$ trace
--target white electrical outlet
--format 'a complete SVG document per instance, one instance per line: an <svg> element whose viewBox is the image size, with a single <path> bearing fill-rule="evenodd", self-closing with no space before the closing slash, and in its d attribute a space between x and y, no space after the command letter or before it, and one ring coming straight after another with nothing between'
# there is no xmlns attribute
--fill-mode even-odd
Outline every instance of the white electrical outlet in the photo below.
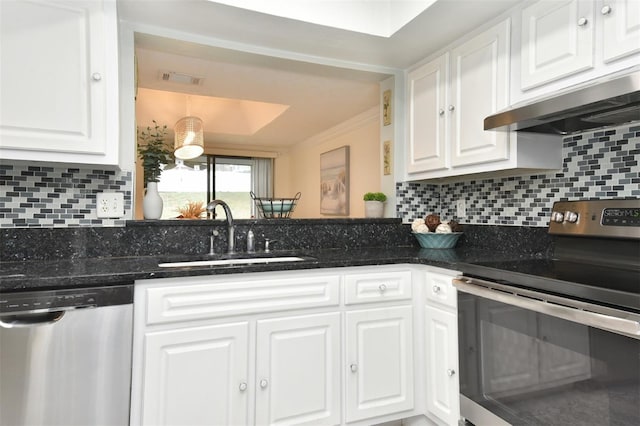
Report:
<svg viewBox="0 0 640 426"><path fill-rule="evenodd" d="M465 199L458 199L456 202L456 215L458 218L462 218L466 217L466 206Z"/></svg>
<svg viewBox="0 0 640 426"><path fill-rule="evenodd" d="M124 217L124 194L121 192L102 192L97 194L96 198L97 218L120 218Z"/></svg>

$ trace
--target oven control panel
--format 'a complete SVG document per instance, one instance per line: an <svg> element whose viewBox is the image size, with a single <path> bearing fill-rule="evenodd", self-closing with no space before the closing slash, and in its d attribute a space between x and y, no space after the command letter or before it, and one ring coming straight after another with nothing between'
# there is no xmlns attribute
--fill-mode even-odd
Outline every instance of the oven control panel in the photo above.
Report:
<svg viewBox="0 0 640 426"><path fill-rule="evenodd" d="M549 222L549 233L561 235L580 235L613 238L627 238L640 239L640 199L632 200L599 200L577 201L564 201L554 203Z"/></svg>

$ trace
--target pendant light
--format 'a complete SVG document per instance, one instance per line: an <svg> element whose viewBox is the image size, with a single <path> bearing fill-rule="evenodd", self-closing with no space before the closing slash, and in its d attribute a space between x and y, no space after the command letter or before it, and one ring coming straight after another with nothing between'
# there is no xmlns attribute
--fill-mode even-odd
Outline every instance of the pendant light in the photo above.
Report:
<svg viewBox="0 0 640 426"><path fill-rule="evenodd" d="M186 116L177 121L174 127L174 155L176 159L187 160L196 158L203 154L204 150L203 123L201 119L191 115L191 97L187 95L186 100Z"/></svg>
<svg viewBox="0 0 640 426"><path fill-rule="evenodd" d="M177 121L174 127L175 138L174 143L174 154L176 158L184 160L192 159L198 157L203 154L204 150L203 129L203 123L200 118L192 116L186 116Z"/></svg>

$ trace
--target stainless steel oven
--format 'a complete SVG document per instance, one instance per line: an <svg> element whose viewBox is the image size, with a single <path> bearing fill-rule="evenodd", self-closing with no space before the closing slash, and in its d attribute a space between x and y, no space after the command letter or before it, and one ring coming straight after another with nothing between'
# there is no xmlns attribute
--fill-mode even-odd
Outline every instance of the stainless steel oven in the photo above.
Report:
<svg viewBox="0 0 640 426"><path fill-rule="evenodd" d="M617 200L611 201L555 203L551 218L550 233L554 234L554 256L550 259L520 259L480 262L454 281L458 291L461 411L462 417L474 425L639 425L640 419L640 200Z"/></svg>

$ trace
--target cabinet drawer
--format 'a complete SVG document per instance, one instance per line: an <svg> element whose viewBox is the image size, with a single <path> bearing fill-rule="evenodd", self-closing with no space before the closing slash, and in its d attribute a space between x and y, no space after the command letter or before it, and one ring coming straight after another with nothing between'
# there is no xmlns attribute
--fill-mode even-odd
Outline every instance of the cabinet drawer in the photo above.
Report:
<svg viewBox="0 0 640 426"><path fill-rule="evenodd" d="M199 284L178 284L174 286L156 287L146 289L146 324L157 324L180 321L205 319L236 315L296 309L335 306L339 306L339 276L300 277L247 281L211 282Z"/></svg>
<svg viewBox="0 0 640 426"><path fill-rule="evenodd" d="M411 273L409 270L401 272L374 273L362 274L345 275L344 279L345 287L345 305L355 304L412 299Z"/></svg>
<svg viewBox="0 0 640 426"><path fill-rule="evenodd" d="M457 306L457 296L455 288L452 283L453 276L430 272L427 274L426 285L426 297L428 301L435 302L449 307L456 308Z"/></svg>

